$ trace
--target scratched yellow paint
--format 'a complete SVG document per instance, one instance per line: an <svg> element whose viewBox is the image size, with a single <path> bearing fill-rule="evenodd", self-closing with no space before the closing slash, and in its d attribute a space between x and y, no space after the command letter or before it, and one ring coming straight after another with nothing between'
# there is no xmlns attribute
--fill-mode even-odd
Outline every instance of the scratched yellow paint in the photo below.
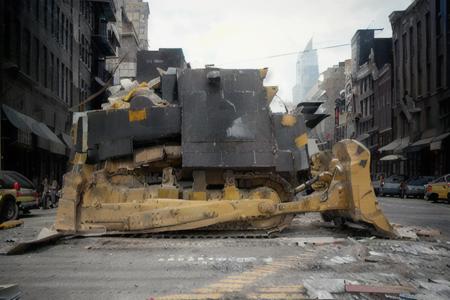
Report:
<svg viewBox="0 0 450 300"><path fill-rule="evenodd" d="M281 122L282 126L289 127L291 127L296 124L297 120L297 119L294 115L290 114L284 114L282 117Z"/></svg>
<svg viewBox="0 0 450 300"><path fill-rule="evenodd" d="M295 143L298 149L299 148L300 148L306 145L307 145L308 141L308 137L306 133L303 134L299 136L295 139Z"/></svg>
<svg viewBox="0 0 450 300"><path fill-rule="evenodd" d="M129 110L128 116L129 118L129 122L141 121L146 119L147 117L147 111L145 108L141 110Z"/></svg>

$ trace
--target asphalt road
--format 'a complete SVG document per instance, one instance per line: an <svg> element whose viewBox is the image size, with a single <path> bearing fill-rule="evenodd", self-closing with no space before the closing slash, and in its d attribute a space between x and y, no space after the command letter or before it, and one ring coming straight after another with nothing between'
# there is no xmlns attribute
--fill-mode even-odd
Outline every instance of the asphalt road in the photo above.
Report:
<svg viewBox="0 0 450 300"><path fill-rule="evenodd" d="M435 203L426 201L422 199L406 199L383 197L379 197L378 199L383 211L390 221L390 222L405 225L429 227L439 229L445 238L450 238L450 204L447 202L437 202Z"/></svg>
<svg viewBox="0 0 450 300"><path fill-rule="evenodd" d="M446 242L417 242L377 239L357 243L347 238L347 233L319 224L317 215L309 215L294 220L293 225L282 237L270 239L190 239L115 238L111 237L69 239L20 256L0 256L0 284L14 283L18 284L24 299L277 299L300 299L311 297L312 285L319 285L321 290L342 291L342 287L337 287L336 278L364 283L389 284L406 282L417 287L427 283L429 279L442 280L450 278L450 244ZM383 197L380 201L387 216L395 223L436 226L448 234L450 226L450 205L429 203L422 200L405 200ZM4 247L21 240L28 239L35 235L41 227L52 225L55 211L36 211L25 219L23 227L0 231L0 246ZM450 294L433 295L431 290L420 290L430 299L447 299ZM346 294L337 294L337 299L355 299ZM323 237L332 238L330 245ZM371 262L366 262L367 256L372 257ZM314 244L303 241L314 240Z"/></svg>

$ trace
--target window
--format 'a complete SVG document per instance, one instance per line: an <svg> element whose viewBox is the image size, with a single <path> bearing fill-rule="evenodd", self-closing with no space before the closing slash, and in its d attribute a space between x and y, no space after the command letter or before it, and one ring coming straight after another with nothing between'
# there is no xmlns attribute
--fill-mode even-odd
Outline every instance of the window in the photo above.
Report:
<svg viewBox="0 0 450 300"><path fill-rule="evenodd" d="M70 55L72 58L73 52L73 25L74 24L70 23L70 29L69 34L70 32L69 43Z"/></svg>
<svg viewBox="0 0 450 300"><path fill-rule="evenodd" d="M364 116L367 116L368 114L368 99L366 99L368 98L364 99Z"/></svg>
<svg viewBox="0 0 450 300"><path fill-rule="evenodd" d="M36 81L39 81L39 67L40 63L39 50L39 40L35 37L34 36L33 43L33 49L32 56L33 54L32 62L32 66L31 64L32 70L32 75Z"/></svg>
<svg viewBox="0 0 450 300"><path fill-rule="evenodd" d="M68 103L69 95L69 72L67 66L65 69L65 80L66 88L65 86L66 93L65 102Z"/></svg>
<svg viewBox="0 0 450 300"><path fill-rule="evenodd" d="M48 64L47 49L44 45L43 48L43 72L42 76L43 82L45 88L48 88Z"/></svg>
<svg viewBox="0 0 450 300"><path fill-rule="evenodd" d="M60 98L60 77L59 73L60 67L59 59L57 57L56 60L56 75L55 79L56 89L56 93Z"/></svg>
<svg viewBox="0 0 450 300"><path fill-rule="evenodd" d="M60 21L60 9L57 5L56 10L56 15L55 32L55 36L57 41L59 42L60 28L59 29Z"/></svg>
<svg viewBox="0 0 450 300"><path fill-rule="evenodd" d="M61 63L61 97L64 101L65 97L65 67L63 63Z"/></svg>
<svg viewBox="0 0 450 300"><path fill-rule="evenodd" d="M20 68L21 64L20 62L21 44L21 26L20 22L16 19L14 25L15 32L16 42L13 54L14 56L14 60Z"/></svg>
<svg viewBox="0 0 450 300"><path fill-rule="evenodd" d="M394 69L395 77L395 87L396 99L400 99L399 93L400 89L400 62L399 49L398 40L395 40L394 43L394 64L396 67L395 71Z"/></svg>
<svg viewBox="0 0 450 300"><path fill-rule="evenodd" d="M414 72L415 74L414 65L416 65L412 62L414 62L414 41L413 28L412 25L409 29L409 47L410 57L409 62L410 72L410 93L413 98L415 94L415 87Z"/></svg>
<svg viewBox="0 0 450 300"><path fill-rule="evenodd" d="M65 17L63 13L61 13L61 16L59 22L59 32L60 34L58 40L60 43L60 44L64 45L64 29Z"/></svg>
<svg viewBox="0 0 450 300"><path fill-rule="evenodd" d="M372 96L374 95L370 96L369 103L370 107L369 105L369 115L373 115L374 109L374 96Z"/></svg>
<svg viewBox="0 0 450 300"><path fill-rule="evenodd" d="M431 128L433 127L432 123L432 119L431 108L432 107L428 106L426 108L426 116L425 114L426 121L426 125L427 129Z"/></svg>
<svg viewBox="0 0 450 300"><path fill-rule="evenodd" d="M444 66L444 60L443 55L439 55L437 60L436 71L436 87L440 88L441 86L442 88L442 72L443 74L442 70Z"/></svg>
<svg viewBox="0 0 450 300"><path fill-rule="evenodd" d="M402 76L403 89L403 93L401 93L402 97L404 93L407 89L407 65L408 61L407 50L407 39L406 34L403 34L402 39L402 69L403 74Z"/></svg>
<svg viewBox="0 0 450 300"><path fill-rule="evenodd" d="M65 21L65 17L63 13L61 13L61 18L60 22L61 20L60 29L60 42L64 49L65 45L65 27L64 29Z"/></svg>
<svg viewBox="0 0 450 300"><path fill-rule="evenodd" d="M34 11L34 15L36 20L38 21L39 19L39 14L40 16L39 12L40 0L33 0L34 8L33 7Z"/></svg>
<svg viewBox="0 0 450 300"><path fill-rule="evenodd" d="M421 21L418 21L417 24L416 28L417 42L417 60L418 74L418 78L417 91L418 95L421 95L422 93L423 78L422 63L421 58L422 60L422 28Z"/></svg>
<svg viewBox="0 0 450 300"><path fill-rule="evenodd" d="M4 29L3 44L4 54L5 58L9 59L11 56L12 51L11 50L11 44L10 46L11 40L11 27L10 29L11 24L10 15L7 9L4 9L3 13L4 15Z"/></svg>
<svg viewBox="0 0 450 300"><path fill-rule="evenodd" d="M65 42L65 46L68 51L69 47L69 21L67 17L66 21L65 30L66 28L65 38L66 36Z"/></svg>
<svg viewBox="0 0 450 300"><path fill-rule="evenodd" d="M441 8L440 1L442 0L435 0L436 10L436 20L435 18L436 24L436 35L439 36L441 35L441 18L442 14L441 12Z"/></svg>
<svg viewBox="0 0 450 300"><path fill-rule="evenodd" d="M44 26L46 30L48 27L48 0L44 0L43 14L44 20Z"/></svg>
<svg viewBox="0 0 450 300"><path fill-rule="evenodd" d="M55 0L51 0L51 9L50 16L51 30L51 34L54 35L55 31L55 24L54 26L55 20L54 16L55 8Z"/></svg>
<svg viewBox="0 0 450 300"><path fill-rule="evenodd" d="M441 119L440 123L443 127L444 128L449 128L450 126L450 101L445 100L441 100L439 104L440 119Z"/></svg>
<svg viewBox="0 0 450 300"><path fill-rule="evenodd" d="M55 75L54 68L54 54L52 53L50 53L50 84L50 88L53 92L55 87L54 84L54 73Z"/></svg>
<svg viewBox="0 0 450 300"><path fill-rule="evenodd" d="M73 104L72 100L73 98L73 76L71 71L69 69L69 81L70 79L69 86L69 106L72 106Z"/></svg>
<svg viewBox="0 0 450 300"><path fill-rule="evenodd" d="M24 30L23 39L23 43L24 47L22 49L23 57L22 59L25 73L29 75L30 75L31 57L31 35L29 30L25 29Z"/></svg>

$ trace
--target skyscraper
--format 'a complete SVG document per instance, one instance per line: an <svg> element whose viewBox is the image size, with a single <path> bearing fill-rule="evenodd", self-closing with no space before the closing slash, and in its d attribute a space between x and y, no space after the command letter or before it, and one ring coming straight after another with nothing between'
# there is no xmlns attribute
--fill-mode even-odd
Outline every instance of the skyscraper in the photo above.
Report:
<svg viewBox="0 0 450 300"><path fill-rule="evenodd" d="M319 73L317 53L312 44L313 42L312 37L303 51L299 52L298 58L296 66L296 84L293 88L293 100L294 104L298 104L300 102L305 100L304 97L317 81L319 77Z"/></svg>

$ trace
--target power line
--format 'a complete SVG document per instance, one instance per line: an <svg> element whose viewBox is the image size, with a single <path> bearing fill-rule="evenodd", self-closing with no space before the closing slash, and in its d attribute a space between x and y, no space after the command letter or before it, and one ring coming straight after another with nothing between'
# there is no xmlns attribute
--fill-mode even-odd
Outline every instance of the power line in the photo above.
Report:
<svg viewBox="0 0 450 300"><path fill-rule="evenodd" d="M253 61L265 59L269 59L281 57L286 56L295 55L303 53L312 52L320 50L330 49L335 48L347 46L352 45L349 43L345 43L347 44L341 44L333 45L309 50L290 52L284 53L271 55L263 57L247 59L242 60L238 60L226 62L223 64L228 64L232 63L248 61Z"/></svg>

